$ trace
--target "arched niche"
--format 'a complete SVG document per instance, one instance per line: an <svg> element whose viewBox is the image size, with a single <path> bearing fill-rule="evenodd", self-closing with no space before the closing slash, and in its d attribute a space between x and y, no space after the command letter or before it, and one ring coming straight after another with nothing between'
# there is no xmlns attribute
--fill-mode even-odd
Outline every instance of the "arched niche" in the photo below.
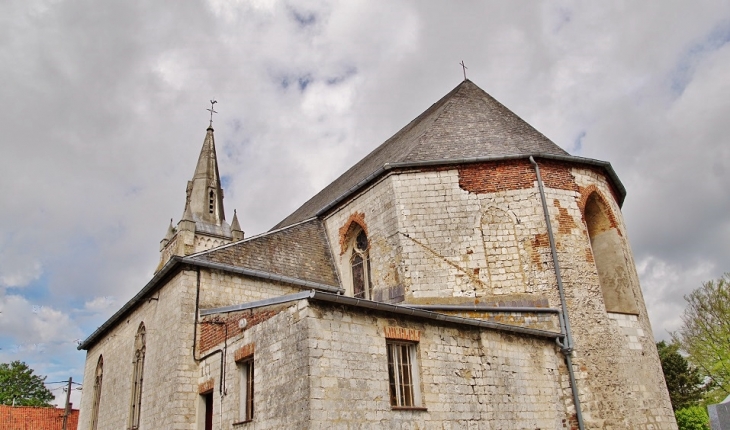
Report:
<svg viewBox="0 0 730 430"><path fill-rule="evenodd" d="M587 197L584 209L584 216L590 240L592 251L606 310L608 312L630 314L638 314L638 309L632 288L632 282L624 249L624 244L610 209L601 195L597 192L593 192Z"/></svg>
<svg viewBox="0 0 730 430"><path fill-rule="evenodd" d="M487 270L489 277L489 283L494 294L500 294L524 292L525 278L521 254L523 250L518 238L515 219L509 213L498 207L489 207L482 216L481 223L482 238L484 246Z"/></svg>

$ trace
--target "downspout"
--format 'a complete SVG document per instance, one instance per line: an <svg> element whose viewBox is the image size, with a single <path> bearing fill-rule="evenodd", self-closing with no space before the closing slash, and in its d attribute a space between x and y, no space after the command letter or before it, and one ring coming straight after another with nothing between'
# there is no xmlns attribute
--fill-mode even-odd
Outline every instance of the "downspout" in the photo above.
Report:
<svg viewBox="0 0 730 430"><path fill-rule="evenodd" d="M574 404L576 411L576 416L580 430L585 430L581 409L578 390L573 369L572 362L573 341L570 326L568 313L556 247L541 176L539 166L531 155L529 159L535 170L544 214L548 233L549 242L551 249L561 304L562 311L560 315L565 335L563 343L557 338L556 341L565 357L569 375Z"/></svg>
<svg viewBox="0 0 730 430"><path fill-rule="evenodd" d="M219 426L222 426L223 396L227 394L227 391L225 387L225 360L227 348L227 333L228 329L227 324L223 323L225 327L224 349L219 348L209 353L202 357L196 357L197 341L197 328L199 323L199 305L201 278L200 267L196 267L196 290L195 313L193 346L192 350L193 354L193 360L197 363L220 352L221 356L219 381ZM217 321L215 322L209 322L217 325L222 323Z"/></svg>
<svg viewBox="0 0 730 430"><path fill-rule="evenodd" d="M196 362L200 360L195 357L196 353L197 335L197 327L199 323L199 308L200 286L200 267L196 267L197 274L196 293L195 309L194 322L193 350L193 357Z"/></svg>

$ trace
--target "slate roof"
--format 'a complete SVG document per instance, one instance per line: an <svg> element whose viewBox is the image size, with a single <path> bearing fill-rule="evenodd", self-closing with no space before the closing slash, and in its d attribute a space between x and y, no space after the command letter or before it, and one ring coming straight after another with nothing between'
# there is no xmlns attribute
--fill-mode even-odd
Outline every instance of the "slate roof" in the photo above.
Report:
<svg viewBox="0 0 730 430"><path fill-rule="evenodd" d="M339 283L322 221L318 219L311 219L277 231L273 231L241 241L189 256L186 259L205 261L240 267L327 285L338 287Z"/></svg>
<svg viewBox="0 0 730 430"><path fill-rule="evenodd" d="M387 164L399 163L444 161L474 158L548 154L558 156L570 155L472 82L466 80L399 131L273 228L277 229L315 216L317 212L341 196Z"/></svg>

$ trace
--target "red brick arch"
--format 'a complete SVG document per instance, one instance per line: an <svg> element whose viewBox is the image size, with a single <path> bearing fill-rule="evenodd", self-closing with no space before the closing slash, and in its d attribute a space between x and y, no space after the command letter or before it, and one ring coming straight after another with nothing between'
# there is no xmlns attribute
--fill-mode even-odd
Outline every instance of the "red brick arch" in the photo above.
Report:
<svg viewBox="0 0 730 430"><path fill-rule="evenodd" d="M341 250L340 256L346 252L347 248L347 243L350 237L350 233L352 230L353 225L359 226L368 236L368 232L367 225L365 221L365 216L363 212L356 212L351 214L347 221L343 225L339 230L339 242Z"/></svg>
<svg viewBox="0 0 730 430"><path fill-rule="evenodd" d="M581 187L581 196L578 204L581 211L583 222L586 223L585 212L585 207L588 199L595 194L598 199L600 199L603 204L603 208L612 228L615 228L619 236L623 236L621 229L619 228L619 224L613 211L606 198L596 185L592 184L586 187Z"/></svg>

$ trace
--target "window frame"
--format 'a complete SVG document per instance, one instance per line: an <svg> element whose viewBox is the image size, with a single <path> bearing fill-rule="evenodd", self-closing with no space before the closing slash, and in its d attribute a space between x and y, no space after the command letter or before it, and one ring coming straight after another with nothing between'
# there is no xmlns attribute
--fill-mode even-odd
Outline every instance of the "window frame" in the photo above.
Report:
<svg viewBox="0 0 730 430"><path fill-rule="evenodd" d="M371 273L370 252L370 242L366 232L359 226L356 230L351 231L349 263L351 289L352 297L369 300L373 300L373 285ZM362 291L356 291L356 275L362 283ZM364 247L361 240L364 237Z"/></svg>
<svg viewBox="0 0 730 430"><path fill-rule="evenodd" d="M132 387L128 427L129 430L135 430L139 429L141 417L141 411L142 395L144 375L144 364L146 352L146 329L144 323L140 322L134 344L135 348L133 362Z"/></svg>
<svg viewBox="0 0 730 430"><path fill-rule="evenodd" d="M255 383L255 373L254 356L251 355L236 361L236 364L239 377L239 401L238 420L235 424L245 423L252 421L254 417Z"/></svg>
<svg viewBox="0 0 730 430"><path fill-rule="evenodd" d="M422 399L419 362L418 357L418 342L406 341L395 339L386 339L386 347L389 395L391 409L396 410L427 410L423 405Z"/></svg>

